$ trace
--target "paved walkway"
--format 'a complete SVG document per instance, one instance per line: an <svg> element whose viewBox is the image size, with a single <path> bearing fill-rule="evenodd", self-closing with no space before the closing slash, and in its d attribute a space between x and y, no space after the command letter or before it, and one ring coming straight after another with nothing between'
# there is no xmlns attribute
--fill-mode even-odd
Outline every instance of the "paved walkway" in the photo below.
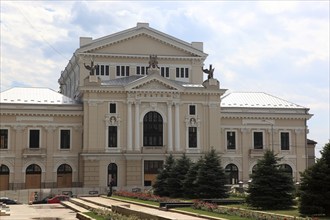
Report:
<svg viewBox="0 0 330 220"><path fill-rule="evenodd" d="M30 205L24 204L22 205L9 205L10 209L10 216L1 216L0 219L3 220L77 220L76 216L76 212L75 212L70 209L64 207L63 205L59 204L52 204Z"/></svg>
<svg viewBox="0 0 330 220"><path fill-rule="evenodd" d="M174 220L204 220L208 218L197 217L184 214L180 213L162 210L159 209L142 206L115 200L101 197L84 197L83 199L96 203L105 205L109 206L116 205L125 205L130 204L130 208L136 211L147 213L150 213L158 216L170 218Z"/></svg>

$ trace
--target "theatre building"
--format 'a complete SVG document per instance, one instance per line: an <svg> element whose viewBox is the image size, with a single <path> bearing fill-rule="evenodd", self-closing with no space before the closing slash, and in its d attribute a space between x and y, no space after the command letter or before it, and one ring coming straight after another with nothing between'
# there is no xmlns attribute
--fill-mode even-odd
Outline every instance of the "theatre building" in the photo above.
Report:
<svg viewBox="0 0 330 220"><path fill-rule="evenodd" d="M149 27L148 23L139 23L135 27L97 39L86 37L80 38L80 46L74 53L67 65L59 76L59 92L46 88L12 88L1 93L0 118L0 190L8 190L39 188L106 187L111 179L117 189L149 188L155 180L158 170L163 166L166 156L172 154L176 159L185 154L195 162L213 147L220 156L228 178L228 184L235 184L240 181L247 182L258 159L262 157L265 150L270 149L283 158L281 162L296 182L300 179L299 173L313 162L315 142L307 140L307 121L312 116L307 108L262 92L229 93L229 88L222 88L221 80L214 77L217 70L205 60L208 55L203 50L203 42L189 43Z"/></svg>

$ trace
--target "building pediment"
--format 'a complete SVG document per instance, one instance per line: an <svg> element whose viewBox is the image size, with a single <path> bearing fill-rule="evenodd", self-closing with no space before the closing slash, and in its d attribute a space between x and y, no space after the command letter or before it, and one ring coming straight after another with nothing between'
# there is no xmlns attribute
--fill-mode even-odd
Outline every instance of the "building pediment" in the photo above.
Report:
<svg viewBox="0 0 330 220"><path fill-rule="evenodd" d="M185 90L182 86L175 83L163 77L156 73L154 74L153 74L135 81L127 85L125 88L126 91L158 91L179 92Z"/></svg>
<svg viewBox="0 0 330 220"><path fill-rule="evenodd" d="M89 40L85 41L77 51L78 53L103 54L113 55L124 54L135 54L142 55L157 54L160 56L172 55L176 54L178 56L200 57L204 58L208 55L203 52L203 47L201 43L188 43L156 30L152 28L150 28L148 24L138 24L136 27L114 34L106 36L105 37L93 40L94 39L89 38ZM144 45L149 45L147 47ZM161 52L163 54L158 54Z"/></svg>

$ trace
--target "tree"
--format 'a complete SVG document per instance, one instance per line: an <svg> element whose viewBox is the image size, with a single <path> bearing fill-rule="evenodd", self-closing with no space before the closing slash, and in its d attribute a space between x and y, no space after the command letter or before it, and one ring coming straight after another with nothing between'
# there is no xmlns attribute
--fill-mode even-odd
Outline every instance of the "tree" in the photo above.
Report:
<svg viewBox="0 0 330 220"><path fill-rule="evenodd" d="M164 196L169 196L170 194L167 187L167 183L169 176L172 171L172 170L175 165L175 161L172 155L169 155L166 159L164 166L164 167L157 176L156 180L153 186L155 195Z"/></svg>
<svg viewBox="0 0 330 220"><path fill-rule="evenodd" d="M199 198L223 198L227 197L227 191L225 187L226 180L224 170L221 165L221 161L219 156L216 153L214 149L213 149L205 155L203 161L200 165L197 174L196 182L197 188L197 194Z"/></svg>
<svg viewBox="0 0 330 220"><path fill-rule="evenodd" d="M198 188L196 179L197 177L198 171L200 167L201 164L204 163L204 159L202 157L195 163L191 164L190 168L187 173L183 182L183 185L184 197L189 198L198 198Z"/></svg>
<svg viewBox="0 0 330 220"><path fill-rule="evenodd" d="M187 174L190 167L191 163L190 159L184 154L183 153L182 157L177 160L176 161L175 165L169 174L169 177L167 183L167 190L169 193L171 198L172 197L176 197L174 198L182 197L184 194L183 184L186 174Z"/></svg>
<svg viewBox="0 0 330 220"><path fill-rule="evenodd" d="M330 216L330 143L327 143L321 152L321 158L311 167L307 169L301 174L300 193L300 200L299 211L301 214L308 215L325 214L326 216Z"/></svg>
<svg viewBox="0 0 330 220"><path fill-rule="evenodd" d="M294 187L292 177L285 172L277 162L281 160L276 157L272 151L268 150L265 153L262 159L260 159L257 163L255 171L251 174L252 181L250 184L247 192L249 193L247 197L246 201L250 206L263 209L285 209L290 208L293 204L293 195Z"/></svg>

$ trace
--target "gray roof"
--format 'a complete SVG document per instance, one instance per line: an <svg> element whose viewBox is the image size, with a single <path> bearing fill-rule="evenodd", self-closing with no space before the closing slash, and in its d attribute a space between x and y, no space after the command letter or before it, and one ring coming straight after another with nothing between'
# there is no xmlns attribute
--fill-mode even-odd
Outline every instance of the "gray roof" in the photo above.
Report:
<svg viewBox="0 0 330 220"><path fill-rule="evenodd" d="M233 93L226 94L222 96L221 107L235 107L240 108L244 107L251 108L279 108L300 109L306 109L305 107L295 104L277 97L267 94L263 92L231 92Z"/></svg>
<svg viewBox="0 0 330 220"><path fill-rule="evenodd" d="M15 87L17 88L12 88L8 90L4 91L0 93L0 103L26 104L78 104L76 101L53 90L48 88L21 88Z"/></svg>

